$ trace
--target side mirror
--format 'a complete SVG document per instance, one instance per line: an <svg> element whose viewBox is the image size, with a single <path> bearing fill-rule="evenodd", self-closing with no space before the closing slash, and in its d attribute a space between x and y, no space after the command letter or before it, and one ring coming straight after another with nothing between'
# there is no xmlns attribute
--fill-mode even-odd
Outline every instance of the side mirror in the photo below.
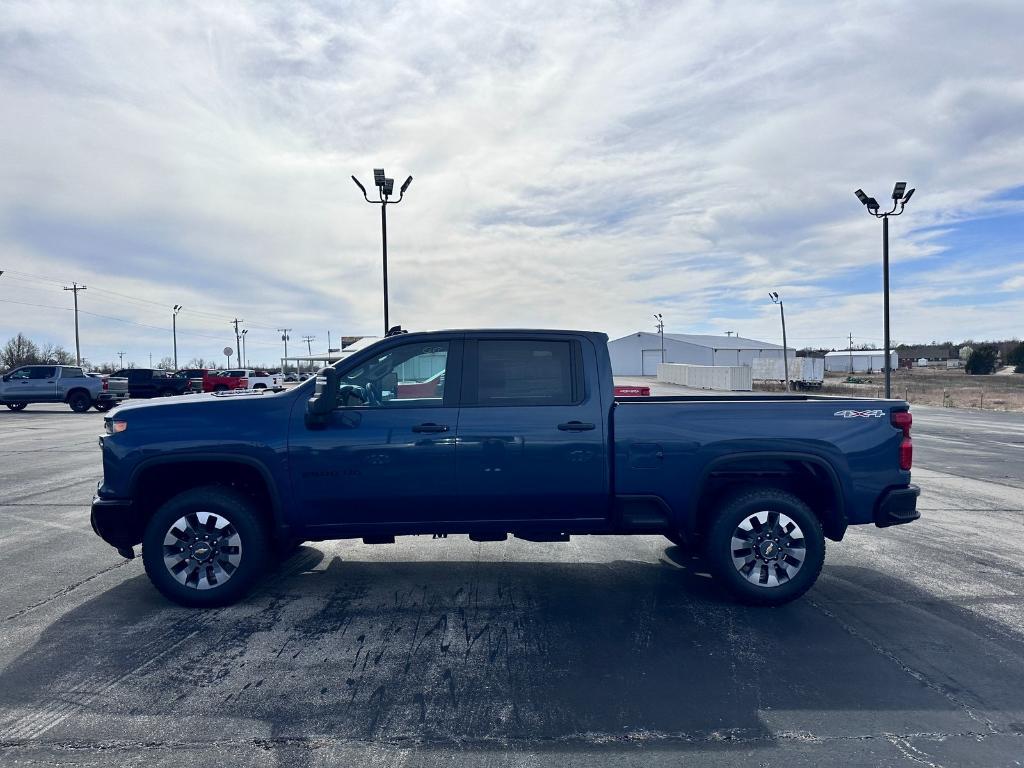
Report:
<svg viewBox="0 0 1024 768"><path fill-rule="evenodd" d="M314 395L308 400L305 417L306 426L310 428L321 428L326 425L330 415L337 406L339 378L337 370L331 366L322 369L317 373L315 391Z"/></svg>

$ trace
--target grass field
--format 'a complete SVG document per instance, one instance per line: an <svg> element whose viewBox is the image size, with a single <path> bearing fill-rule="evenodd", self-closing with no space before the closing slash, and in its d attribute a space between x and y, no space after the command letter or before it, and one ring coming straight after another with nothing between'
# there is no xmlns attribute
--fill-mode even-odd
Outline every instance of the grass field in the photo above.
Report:
<svg viewBox="0 0 1024 768"><path fill-rule="evenodd" d="M1024 411L1024 374L976 376L967 375L961 370L916 368L894 370L892 376L892 395L918 404L963 408L979 408L991 410ZM870 382L859 384L846 383L847 374L827 374L821 393L871 397L884 396L884 375L880 373L868 374L854 374L855 378ZM755 384L755 390L778 390L779 386Z"/></svg>

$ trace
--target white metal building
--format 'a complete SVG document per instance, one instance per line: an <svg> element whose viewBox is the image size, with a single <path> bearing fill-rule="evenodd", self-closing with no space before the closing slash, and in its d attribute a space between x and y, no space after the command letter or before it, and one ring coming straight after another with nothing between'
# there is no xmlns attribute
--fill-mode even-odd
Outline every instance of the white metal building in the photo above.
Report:
<svg viewBox="0 0 1024 768"><path fill-rule="evenodd" d="M781 345L734 336L725 336L664 333L665 362L712 366L726 366L751 365L753 360L764 357L773 357L781 360L783 354ZM656 375L658 363L662 362L660 334L651 332L638 332L609 342L608 346L614 375ZM795 358L795 352L790 348L788 357Z"/></svg>
<svg viewBox="0 0 1024 768"><path fill-rule="evenodd" d="M885 355L884 350L841 350L827 353L825 357L825 370L831 372L863 373L880 372L884 370ZM894 370L898 368L899 360L897 351L890 351L890 367Z"/></svg>

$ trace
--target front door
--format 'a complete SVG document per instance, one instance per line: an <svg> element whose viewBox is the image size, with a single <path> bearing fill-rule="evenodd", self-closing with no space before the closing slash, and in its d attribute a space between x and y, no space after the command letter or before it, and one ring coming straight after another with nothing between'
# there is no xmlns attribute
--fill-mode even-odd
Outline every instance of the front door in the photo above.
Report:
<svg viewBox="0 0 1024 768"><path fill-rule="evenodd" d="M28 369L29 373L28 379L19 383L19 391L23 392L27 400L37 402L52 402L57 400L57 368L53 366L33 366Z"/></svg>
<svg viewBox="0 0 1024 768"><path fill-rule="evenodd" d="M338 527L435 521L449 519L455 496L455 442L458 425L458 384L461 362L461 339L434 336L428 341L401 343L401 339L342 364L339 386L339 405L324 428L307 428L299 408L293 419L289 452L293 485L301 502L303 518L308 526Z"/></svg>
<svg viewBox="0 0 1024 768"><path fill-rule="evenodd" d="M600 393L594 388L587 390L584 370L597 370L595 349L574 337L558 338L548 334L535 338L494 335L467 342L457 452L457 475L462 504L461 517L472 520L547 521L605 518L609 496L609 466Z"/></svg>

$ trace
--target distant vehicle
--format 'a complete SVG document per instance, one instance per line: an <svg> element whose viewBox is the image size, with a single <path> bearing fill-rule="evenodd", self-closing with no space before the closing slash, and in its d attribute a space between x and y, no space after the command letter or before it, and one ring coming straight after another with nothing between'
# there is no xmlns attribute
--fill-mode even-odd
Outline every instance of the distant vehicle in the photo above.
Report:
<svg viewBox="0 0 1024 768"><path fill-rule="evenodd" d="M49 365L31 365L11 370L0 379L0 400L10 411L22 411L31 403L67 403L74 412L83 413L92 408L101 411L107 411L129 397L127 382L123 379L85 373L80 367Z"/></svg>
<svg viewBox="0 0 1024 768"><path fill-rule="evenodd" d="M232 390L257 389L277 389L282 386L282 377L273 375L261 370L245 369L233 369L203 376L203 392L218 392Z"/></svg>
<svg viewBox="0 0 1024 768"><path fill-rule="evenodd" d="M299 380L297 375L292 373L284 375L284 382L296 382Z"/></svg>
<svg viewBox="0 0 1024 768"><path fill-rule="evenodd" d="M825 540L841 541L849 525L902 525L917 519L918 488L911 484L911 415L906 401L808 395L702 395L615 398L606 335L592 332L464 330L390 336L320 371L315 380L280 393L250 392L126 405L106 417L101 438L103 478L92 504L92 527L99 536L130 558L140 542L146 574L167 598L189 606L223 605L239 599L272 565L274 556L305 540L361 538L368 544L390 544L400 535L467 534L473 541L568 541L572 534L663 535L678 546L702 552L716 582L747 603L775 606L797 598L815 584L825 559ZM443 383L424 396L408 388L443 369Z"/></svg>
<svg viewBox="0 0 1024 768"><path fill-rule="evenodd" d="M824 378L825 362L824 358L800 357L788 359L788 373L791 384L794 389L800 390L821 389ZM757 381L784 383L786 374L786 363L780 358L757 358L752 361L752 380Z"/></svg>
<svg viewBox="0 0 1024 768"><path fill-rule="evenodd" d="M134 368L123 369L115 373L115 377L122 377L127 379L128 389L131 398L141 398L166 397L183 394L190 391L190 383L188 379L171 375L166 371L159 369Z"/></svg>
<svg viewBox="0 0 1024 768"><path fill-rule="evenodd" d="M190 388L193 392L203 392L203 381L210 371L207 369L183 369L174 373L175 377L188 379L191 385Z"/></svg>

